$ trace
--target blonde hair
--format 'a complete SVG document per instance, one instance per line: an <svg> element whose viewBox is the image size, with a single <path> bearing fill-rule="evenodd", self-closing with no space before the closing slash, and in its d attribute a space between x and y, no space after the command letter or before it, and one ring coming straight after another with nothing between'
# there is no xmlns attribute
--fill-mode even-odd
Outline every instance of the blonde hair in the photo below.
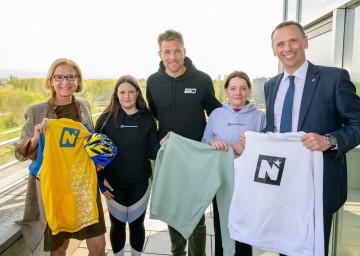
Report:
<svg viewBox="0 0 360 256"><path fill-rule="evenodd" d="M82 91L84 87L83 82L82 73L78 64L71 60L70 59L60 58L61 59L56 59L51 65L48 71L45 81L44 88L47 90L51 90L52 96L55 96L56 93L54 89L51 85L52 78L54 74L55 69L59 66L65 64L67 64L73 67L78 77L77 79L78 85L75 92L80 92Z"/></svg>

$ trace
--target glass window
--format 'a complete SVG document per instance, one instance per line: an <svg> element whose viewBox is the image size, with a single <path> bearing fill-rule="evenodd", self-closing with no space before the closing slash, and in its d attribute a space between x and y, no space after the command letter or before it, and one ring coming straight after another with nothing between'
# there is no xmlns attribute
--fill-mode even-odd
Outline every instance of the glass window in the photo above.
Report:
<svg viewBox="0 0 360 256"><path fill-rule="evenodd" d="M287 20L292 20L296 21L297 2L297 0L288 0L288 7Z"/></svg>
<svg viewBox="0 0 360 256"><path fill-rule="evenodd" d="M360 47L358 47L360 44L360 6L356 8L355 9L354 29L353 42L352 56L351 69L351 78L357 88L357 92L360 96Z"/></svg>
<svg viewBox="0 0 360 256"><path fill-rule="evenodd" d="M331 60L332 52L332 43L331 45L332 39L332 31L329 31L325 33L317 36L313 38L309 39L309 46L307 50L306 51L306 56L308 60L315 64L319 65L332 66L332 58Z"/></svg>
<svg viewBox="0 0 360 256"><path fill-rule="evenodd" d="M334 0L303 0L302 3L301 21L303 21L316 17L316 18L320 15L318 14L323 14L322 10L326 8L327 9L330 4L333 4Z"/></svg>
<svg viewBox="0 0 360 256"><path fill-rule="evenodd" d="M360 146L354 149L347 153L348 171L348 199L344 205L338 213L337 233L336 242L336 256L359 256L360 250L360 177L359 173L360 159Z"/></svg>
<svg viewBox="0 0 360 256"><path fill-rule="evenodd" d="M360 146L359 146L347 153L348 177L348 198L345 204L339 212L338 215L336 249L337 247L336 255L345 256L360 256L360 177L359 173L360 159ZM360 94L360 50L358 46L360 45L360 7L354 8L354 17L353 22L346 23L346 28L352 30L345 39L345 47L352 48L349 57L350 67L349 69L351 78L357 89L357 93Z"/></svg>

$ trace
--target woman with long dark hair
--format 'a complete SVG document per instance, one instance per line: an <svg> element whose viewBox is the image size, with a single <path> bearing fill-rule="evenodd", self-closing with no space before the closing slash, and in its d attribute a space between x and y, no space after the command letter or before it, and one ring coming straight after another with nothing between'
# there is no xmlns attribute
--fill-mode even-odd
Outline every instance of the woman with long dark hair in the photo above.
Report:
<svg viewBox="0 0 360 256"><path fill-rule="evenodd" d="M107 205L109 210L111 224L110 235L110 239L113 251L115 255L124 255L124 250L126 238L126 223L129 223L130 237L131 255L140 255L143 249L145 238L144 220L150 194L152 170L150 159L155 159L161 144L166 140L169 135L166 135L159 144L156 123L148 108L136 79L128 74L119 78L115 85L114 90L109 103L99 118L95 127L95 131L106 135L113 140L119 151L113 162L98 173L101 190L106 198Z"/></svg>

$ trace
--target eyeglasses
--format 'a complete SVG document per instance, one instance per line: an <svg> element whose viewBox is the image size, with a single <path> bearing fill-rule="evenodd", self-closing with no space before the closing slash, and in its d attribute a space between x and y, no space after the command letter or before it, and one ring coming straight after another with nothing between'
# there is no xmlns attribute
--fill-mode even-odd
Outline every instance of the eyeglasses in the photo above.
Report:
<svg viewBox="0 0 360 256"><path fill-rule="evenodd" d="M68 76L60 75L54 75L53 77L55 81L62 82L65 78L69 81L74 81L80 76L76 75L66 75Z"/></svg>

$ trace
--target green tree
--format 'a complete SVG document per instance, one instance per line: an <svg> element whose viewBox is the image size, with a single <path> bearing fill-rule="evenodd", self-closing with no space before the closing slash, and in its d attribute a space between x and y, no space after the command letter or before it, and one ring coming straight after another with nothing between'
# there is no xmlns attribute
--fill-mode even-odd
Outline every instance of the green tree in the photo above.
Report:
<svg viewBox="0 0 360 256"><path fill-rule="evenodd" d="M7 86L11 85L14 89L18 89L28 91L37 92L45 94L47 94L47 93L44 88L44 83L45 79L41 78L32 78L28 79L22 78L17 78L7 81Z"/></svg>
<svg viewBox="0 0 360 256"><path fill-rule="evenodd" d="M19 127L24 121L24 117L23 115L26 109L29 105L44 101L48 97L41 93L30 91L26 91L19 89L4 88L0 90L0 113L4 113L6 114L2 120L2 128L8 128Z"/></svg>
<svg viewBox="0 0 360 256"><path fill-rule="evenodd" d="M360 95L360 82L357 82L353 81L354 85L355 85L357 94Z"/></svg>
<svg viewBox="0 0 360 256"><path fill-rule="evenodd" d="M24 119L24 113L29 105L32 105L37 103L46 101L50 97L51 93L49 91L45 91L44 84L45 79L33 78L29 79L17 78L13 77L9 80L1 80L0 95L0 133L6 130L23 127ZM109 102L116 82L116 80L106 79L108 80L84 80L84 92L76 93L76 96L86 98L89 102L93 113L101 112ZM142 79L138 81L139 83L140 87L145 97L146 84L146 80ZM17 132L6 137L8 139L19 136L19 132Z"/></svg>

